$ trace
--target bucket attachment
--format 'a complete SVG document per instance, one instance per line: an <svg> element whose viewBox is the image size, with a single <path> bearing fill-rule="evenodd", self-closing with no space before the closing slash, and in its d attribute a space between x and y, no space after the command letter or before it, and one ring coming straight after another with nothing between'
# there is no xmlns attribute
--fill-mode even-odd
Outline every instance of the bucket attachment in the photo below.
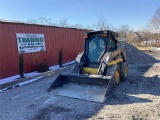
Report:
<svg viewBox="0 0 160 120"><path fill-rule="evenodd" d="M48 91L51 91L51 89L55 89L52 92L57 95L59 95L69 97L91 101L103 103L111 94L113 92L114 86L114 81L112 76L93 75L88 75L69 73L61 73L55 80L49 88Z"/></svg>

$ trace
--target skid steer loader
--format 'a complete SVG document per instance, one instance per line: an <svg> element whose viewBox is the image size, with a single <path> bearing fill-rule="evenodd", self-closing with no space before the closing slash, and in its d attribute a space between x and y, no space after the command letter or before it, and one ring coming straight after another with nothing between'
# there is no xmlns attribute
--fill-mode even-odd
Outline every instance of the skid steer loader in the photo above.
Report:
<svg viewBox="0 0 160 120"><path fill-rule="evenodd" d="M96 31L85 33L84 36L85 41L84 44L84 49L82 53L78 54L76 58L76 62L71 72L64 72L59 75L48 89L48 91L52 91L54 94L69 97L91 101L103 103L108 97L110 97L114 89L119 83L120 81L124 81L127 77L128 71L128 66L126 60L126 47L122 45L123 46L118 46L118 40L117 42L118 34L112 31L108 30L103 30L105 31Z"/></svg>

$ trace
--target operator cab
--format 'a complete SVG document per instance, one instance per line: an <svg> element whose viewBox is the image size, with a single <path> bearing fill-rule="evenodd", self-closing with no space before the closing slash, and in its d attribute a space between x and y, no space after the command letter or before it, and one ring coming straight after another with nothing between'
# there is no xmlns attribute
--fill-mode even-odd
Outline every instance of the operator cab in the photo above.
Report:
<svg viewBox="0 0 160 120"><path fill-rule="evenodd" d="M99 31L86 33L84 37L85 37L85 39L84 54L86 59L85 66L90 67L95 67L95 68L99 67L100 63L100 61L103 56L106 52L111 52L117 49L117 40L113 37L115 37L116 33L113 32L108 30L104 30L106 31Z"/></svg>
<svg viewBox="0 0 160 120"><path fill-rule="evenodd" d="M102 53L105 51L105 42L106 42L103 37L104 36L99 35L95 35L91 37L88 43L88 58L90 62L97 62Z"/></svg>

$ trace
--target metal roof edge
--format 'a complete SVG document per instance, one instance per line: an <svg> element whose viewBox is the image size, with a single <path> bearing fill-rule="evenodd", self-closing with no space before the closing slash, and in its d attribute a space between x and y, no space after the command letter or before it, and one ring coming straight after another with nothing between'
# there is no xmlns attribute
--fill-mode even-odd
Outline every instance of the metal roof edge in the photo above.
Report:
<svg viewBox="0 0 160 120"><path fill-rule="evenodd" d="M91 31L88 29L82 29L78 28L66 27L54 26L50 25L46 25L40 24L30 23L19 21L6 20L0 19L0 23L5 23L18 24L31 25L39 26L52 27L60 28L69 29L82 30L87 31Z"/></svg>

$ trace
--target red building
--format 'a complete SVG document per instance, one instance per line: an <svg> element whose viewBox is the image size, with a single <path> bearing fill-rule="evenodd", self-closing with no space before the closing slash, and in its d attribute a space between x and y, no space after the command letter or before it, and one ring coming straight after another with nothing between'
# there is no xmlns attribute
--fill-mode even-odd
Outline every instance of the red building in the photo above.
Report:
<svg viewBox="0 0 160 120"><path fill-rule="evenodd" d="M30 72L35 70L35 68L36 64L44 61L45 59L49 66L50 66L58 64L58 60L59 50L62 49L63 53L63 62L68 62L74 60L77 54L83 50L83 46L84 38L83 40L85 30L81 29L67 28L51 26L39 25L35 24L19 23L3 21L0 21L0 79L14 75L18 74L19 70L19 57L16 33L37 34L44 34L45 45L46 51L42 51L29 53L24 53L24 68L25 72Z"/></svg>

